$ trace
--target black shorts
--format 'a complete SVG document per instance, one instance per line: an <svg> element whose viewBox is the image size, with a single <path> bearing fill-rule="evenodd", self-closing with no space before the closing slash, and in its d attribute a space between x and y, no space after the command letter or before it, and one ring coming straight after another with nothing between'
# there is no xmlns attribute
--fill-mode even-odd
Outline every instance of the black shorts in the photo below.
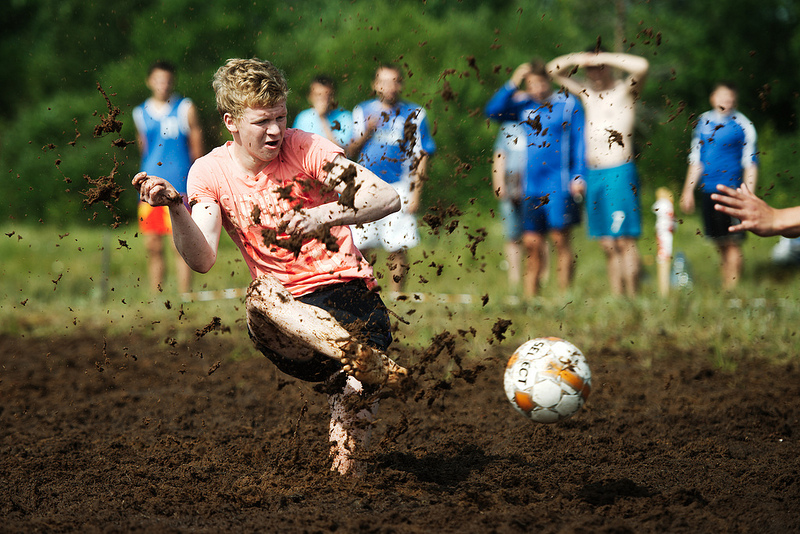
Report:
<svg viewBox="0 0 800 534"><path fill-rule="evenodd" d="M714 209L715 202L711 198L711 193L698 192L700 198L702 215L704 226L704 236L716 241L741 242L745 239L746 232L738 232L732 233L728 231L729 226L739 224L739 220L729 215Z"/></svg>
<svg viewBox="0 0 800 534"><path fill-rule="evenodd" d="M325 286L309 294L297 298L297 300L326 310L352 335L360 342L385 352L392 342L391 325L387 308L378 294L368 288L364 280L355 280L349 282ZM319 353L306 361L297 361L284 357L267 346L262 344L250 333L251 338L258 349L276 365L282 372L299 379L311 382L322 382L341 369L341 363Z"/></svg>

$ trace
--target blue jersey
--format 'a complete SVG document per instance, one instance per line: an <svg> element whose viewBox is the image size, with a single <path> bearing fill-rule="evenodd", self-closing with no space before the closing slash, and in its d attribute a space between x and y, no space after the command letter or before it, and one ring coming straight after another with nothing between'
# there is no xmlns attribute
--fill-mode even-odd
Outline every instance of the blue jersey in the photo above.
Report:
<svg viewBox="0 0 800 534"><path fill-rule="evenodd" d="M585 120L582 107L574 96L563 93L554 93L544 102L537 102L526 93L519 92L515 86L509 82L496 92L487 104L485 112L488 117L499 120L515 120L520 122L527 133L527 153L528 165L524 191L526 196L544 196L553 193L568 193L571 180L583 177L585 173L585 137L584 128Z"/></svg>
<svg viewBox="0 0 800 534"><path fill-rule="evenodd" d="M190 99L173 95L163 108L155 107L150 98L133 110L133 117L137 130L145 139L145 143L140 170L165 179L170 182L180 194L186 194L186 183L188 171L192 163L189 148L189 131L188 112L192 104Z"/></svg>
<svg viewBox="0 0 800 534"><path fill-rule="evenodd" d="M351 112L343 109L336 109L329 112L326 116L327 122L336 143L343 148L347 146L352 138L353 122ZM312 108L301 111L294 120L293 128L299 129L322 136L327 138L323 126L322 121L318 113Z"/></svg>
<svg viewBox="0 0 800 534"><path fill-rule="evenodd" d="M365 136L370 119L376 121L377 129L360 151L358 162L370 170L387 183L394 183L408 180L413 162L418 160L425 154L432 155L435 151L435 144L430 133L425 110L417 105L400 101L388 111L379 100L375 99L361 103L353 109L353 138L358 139Z"/></svg>
<svg viewBox="0 0 800 534"><path fill-rule="evenodd" d="M736 189L742 182L743 170L752 165L757 165L756 131L751 121L737 111L725 116L714 109L701 115L693 133L689 161L690 165L702 165L703 169L699 185L700 190L706 193L716 192L716 185L722 184Z"/></svg>

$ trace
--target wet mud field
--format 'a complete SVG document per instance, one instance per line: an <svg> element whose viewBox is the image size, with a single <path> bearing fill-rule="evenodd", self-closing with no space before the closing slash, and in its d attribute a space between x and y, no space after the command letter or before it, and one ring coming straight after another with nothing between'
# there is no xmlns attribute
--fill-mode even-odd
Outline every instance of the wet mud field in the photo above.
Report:
<svg viewBox="0 0 800 534"><path fill-rule="evenodd" d="M383 400L365 478L354 480L329 473L327 454L327 402L310 386L279 374L264 357L253 357L247 340L236 334L211 334L185 344L125 335L116 338L86 333L48 340L0 336L0 532L603 532L800 532L800 367L745 360L734 373L712 368L704 355L604 351L589 355L595 388L585 408L571 419L553 426L527 422L506 402L502 387L503 360L514 347L500 345L473 382L457 378L435 398Z"/></svg>

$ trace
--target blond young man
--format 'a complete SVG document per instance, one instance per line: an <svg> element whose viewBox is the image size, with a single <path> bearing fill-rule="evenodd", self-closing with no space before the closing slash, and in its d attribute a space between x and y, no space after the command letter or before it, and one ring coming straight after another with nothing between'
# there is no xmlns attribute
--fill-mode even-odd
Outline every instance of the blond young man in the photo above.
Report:
<svg viewBox="0 0 800 534"><path fill-rule="evenodd" d="M269 62L256 59L232 59L218 69L213 82L219 114L233 139L196 161L189 174L188 189L192 213L177 201L176 190L165 180L140 172L132 180L142 199L152 205L169 205L175 244L188 265L195 271L206 272L214 265L221 231L223 227L240 249L254 279L247 292L246 313L249 333L255 344L281 371L303 380L325 383L331 410L330 432L332 469L346 475L364 472L358 455L368 443L370 428L377 407L376 392L381 385L397 385L406 372L383 353L392 340L387 311L376 292L371 268L354 245L348 225L369 222L399 210L400 204L395 190L365 168L345 158L342 149L320 136L287 128L286 98L289 90L283 73Z"/></svg>

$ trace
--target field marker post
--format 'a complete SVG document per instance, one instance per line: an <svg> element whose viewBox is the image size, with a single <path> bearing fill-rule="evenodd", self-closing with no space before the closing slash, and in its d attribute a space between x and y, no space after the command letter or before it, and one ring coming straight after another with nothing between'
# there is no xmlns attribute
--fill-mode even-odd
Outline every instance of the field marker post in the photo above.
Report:
<svg viewBox="0 0 800 534"><path fill-rule="evenodd" d="M657 217L655 225L657 245L657 276L659 292L664 297L669 294L670 282L670 270L672 258L673 240L673 235L677 225L674 215L674 202L672 193L668 188L660 187L656 190L656 200L652 208Z"/></svg>

